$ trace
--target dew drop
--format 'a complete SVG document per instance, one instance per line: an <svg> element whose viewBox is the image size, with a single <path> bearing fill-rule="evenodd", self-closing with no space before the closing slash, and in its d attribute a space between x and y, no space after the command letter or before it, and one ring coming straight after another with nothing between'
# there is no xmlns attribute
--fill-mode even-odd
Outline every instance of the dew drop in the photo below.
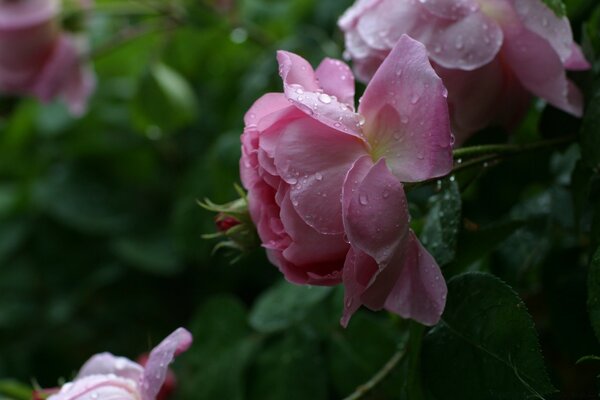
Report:
<svg viewBox="0 0 600 400"><path fill-rule="evenodd" d="M317 172L315 175L315 179L318 181L322 181L323 179L323 175L321 173Z"/></svg>
<svg viewBox="0 0 600 400"><path fill-rule="evenodd" d="M361 127L365 125L366 121L364 116L360 115L359 114L357 121L357 126Z"/></svg>
<svg viewBox="0 0 600 400"><path fill-rule="evenodd" d="M367 205L369 201L368 196L366 193L361 193L359 196L359 203L362 205Z"/></svg>
<svg viewBox="0 0 600 400"><path fill-rule="evenodd" d="M323 93L318 96L319 101L320 101L325 104L330 104L332 100L332 98L328 95L324 93Z"/></svg>
<svg viewBox="0 0 600 400"><path fill-rule="evenodd" d="M382 197L385 199L389 198L390 193L388 193L390 192L386 190L382 193Z"/></svg>

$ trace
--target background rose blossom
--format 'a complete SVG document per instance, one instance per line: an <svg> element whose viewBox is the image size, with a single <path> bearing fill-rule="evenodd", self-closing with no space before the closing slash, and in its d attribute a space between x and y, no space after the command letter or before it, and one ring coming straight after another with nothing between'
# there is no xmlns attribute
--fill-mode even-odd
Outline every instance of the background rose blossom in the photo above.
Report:
<svg viewBox="0 0 600 400"><path fill-rule="evenodd" d="M324 60L315 73L305 60L293 53L279 52L278 57L285 94L269 94L259 99L246 115L246 128L242 137L241 176L247 189L250 211L271 260L294 283L328 285L343 282L346 290L345 310L342 322L346 325L351 315L363 304L374 310L384 308L426 324L434 324L439 320L445 300L446 287L435 260L424 250L410 229L407 204L401 182L415 182L447 174L452 166L451 140L445 88L429 64L424 47L407 36L403 36L368 86L356 113L353 105L354 83L347 66L337 60Z"/></svg>
<svg viewBox="0 0 600 400"><path fill-rule="evenodd" d="M115 356L109 353L98 354L89 359L82 367L74 380L64 385L58 393L50 396L48 400L98 400L107 399L156 400L159 393L169 373L168 367L175 357L188 349L192 342L192 335L186 330L179 327L152 350L144 366L138 364L126 358Z"/></svg>
<svg viewBox="0 0 600 400"><path fill-rule="evenodd" d="M359 79L368 81L402 34L407 34L426 45L429 56L448 89L453 127L459 143L464 141L469 135L493 122L499 122L510 127L521 119L528 106L530 94L540 97L556 107L576 116L582 116L583 102L580 91L566 77L565 70L584 70L590 66L573 40L570 24L566 17L559 18L539 0L359 0L339 19L339 25L345 34L347 54L352 58Z"/></svg>
<svg viewBox="0 0 600 400"><path fill-rule="evenodd" d="M0 2L0 93L6 94L35 96L42 101L47 102L57 97L64 98L72 114L79 115L85 111L87 99L93 90L95 83L93 74L82 58L84 48L77 37L62 31L59 20L60 4L59 0L21 0Z"/></svg>

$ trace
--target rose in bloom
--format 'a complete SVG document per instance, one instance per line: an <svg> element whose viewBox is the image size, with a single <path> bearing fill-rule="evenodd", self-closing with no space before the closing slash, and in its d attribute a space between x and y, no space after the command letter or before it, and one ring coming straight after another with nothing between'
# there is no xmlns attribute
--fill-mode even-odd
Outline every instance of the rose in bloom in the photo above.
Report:
<svg viewBox="0 0 600 400"><path fill-rule="evenodd" d="M45 102L60 96L65 100L71 112L76 115L83 113L86 106L87 99L93 90L95 83L93 74L81 59L83 50L75 37L61 31L57 18L60 11L60 2L56 0L0 0L0 94L23 95L31 95Z"/></svg>
<svg viewBox="0 0 600 400"><path fill-rule="evenodd" d="M364 81L369 80L401 35L407 34L427 46L430 59L448 89L452 123L458 141L462 141L469 135L493 122L501 123L509 127L519 121L527 109L531 92L554 106L576 116L582 115L582 94L566 77L565 70L584 70L590 67L573 39L568 19L558 17L539 0L359 0L339 19L339 26L345 33L347 53L353 60L357 75Z"/></svg>
<svg viewBox="0 0 600 400"><path fill-rule="evenodd" d="M110 400L114 399L127 400L156 400L168 374L168 367L175 356L187 350L192 342L192 335L186 330L180 327L171 334L152 350L144 367L126 358L115 356L109 353L103 353L95 355L83 365L75 379L71 382L64 385L57 394L50 396L48 400Z"/></svg>
<svg viewBox="0 0 600 400"><path fill-rule="evenodd" d="M452 167L452 140L445 88L429 63L425 47L407 36L402 37L369 83L356 113L354 109L354 80L348 67L340 61L325 59L315 71L305 60L294 54L282 51L277 54L285 92L266 94L255 103L245 116L245 128L242 138L241 176L248 193L249 210L270 260L280 269L288 280L297 284L332 285L343 283L345 287L345 306L341 324L346 325L351 315L362 305L375 310L385 308L402 316L431 325L438 321L445 305L446 285L436 262L422 246L409 227L409 216L402 182L416 182L448 174Z"/></svg>

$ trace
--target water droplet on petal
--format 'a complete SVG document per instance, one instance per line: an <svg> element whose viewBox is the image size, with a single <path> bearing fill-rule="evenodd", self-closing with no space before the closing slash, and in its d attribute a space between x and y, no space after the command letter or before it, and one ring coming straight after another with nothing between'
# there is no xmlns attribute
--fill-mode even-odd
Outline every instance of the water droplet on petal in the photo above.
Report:
<svg viewBox="0 0 600 400"><path fill-rule="evenodd" d="M331 103L332 100L330 96L324 93L323 93L318 96L319 101L320 101L325 104L327 104Z"/></svg>
<svg viewBox="0 0 600 400"><path fill-rule="evenodd" d="M321 173L317 172L315 175L315 179L318 181L321 181L323 179L323 175Z"/></svg>
<svg viewBox="0 0 600 400"><path fill-rule="evenodd" d="M359 203L362 205L367 205L369 201L368 196L366 193L361 193L359 196Z"/></svg>

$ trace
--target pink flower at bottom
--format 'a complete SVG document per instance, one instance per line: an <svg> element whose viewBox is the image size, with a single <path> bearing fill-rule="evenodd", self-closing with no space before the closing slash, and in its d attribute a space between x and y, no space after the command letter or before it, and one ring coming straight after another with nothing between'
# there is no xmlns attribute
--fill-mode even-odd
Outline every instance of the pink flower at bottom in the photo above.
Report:
<svg viewBox="0 0 600 400"><path fill-rule="evenodd" d="M61 32L58 21L60 2L56 0L19 0L17 1L0 1L0 94L29 95L46 102L58 97L63 97L73 115L80 115L85 111L87 100L95 86L95 79L91 69L82 61L83 49L77 37Z"/></svg>
<svg viewBox="0 0 600 400"><path fill-rule="evenodd" d="M50 400L156 400L169 371L168 366L173 360L175 356L187 350L192 342L192 335L186 330L179 327L152 350L144 367L124 357L117 357L109 353L102 353L95 355L84 364L74 380L62 386L61 390L47 399Z"/></svg>
<svg viewBox="0 0 600 400"><path fill-rule="evenodd" d="M574 43L570 24L566 17L559 18L540 0L359 0L339 19L339 25L345 34L347 54L352 58L357 75L365 82L369 80L400 37L407 34L425 45L432 64L448 89L452 122L458 142L464 141L468 136L492 123L501 123L511 128L522 118L528 107L532 94L575 116L581 116L583 109L582 94L566 76L566 70L584 70L590 68L579 47Z"/></svg>
<svg viewBox="0 0 600 400"><path fill-rule="evenodd" d="M344 284L346 297L342 324L346 325L354 312L363 304L376 311L383 308L428 325L437 323L445 305L446 285L436 262L421 245L409 226L410 219L402 182L415 182L445 175L452 169L452 140L445 87L429 63L425 46L403 35L368 85L356 113L354 106L354 80L348 67L340 61L327 59L314 71L305 60L294 54L282 51L277 54L285 93L270 93L259 99L246 114L240 165L242 181L248 192L249 209L269 258L283 273L289 281L299 284L327 285Z"/></svg>

